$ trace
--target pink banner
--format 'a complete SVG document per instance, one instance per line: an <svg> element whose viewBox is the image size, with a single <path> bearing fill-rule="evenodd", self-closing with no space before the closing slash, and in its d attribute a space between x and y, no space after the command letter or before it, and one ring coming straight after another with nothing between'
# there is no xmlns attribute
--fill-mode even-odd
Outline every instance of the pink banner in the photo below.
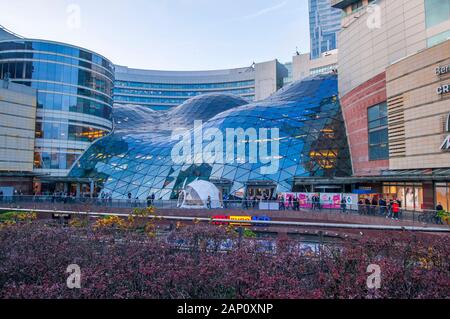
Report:
<svg viewBox="0 0 450 319"><path fill-rule="evenodd" d="M312 208L312 195L314 194L303 193L299 193L298 195L300 207L303 208Z"/></svg>
<svg viewBox="0 0 450 319"><path fill-rule="evenodd" d="M296 195L295 193L286 193L284 196L285 202L285 206L286 208L291 207L292 209L293 205L294 199Z"/></svg>
<svg viewBox="0 0 450 319"><path fill-rule="evenodd" d="M341 194L321 194L321 207L325 209L340 209L341 202L342 196L341 198Z"/></svg>

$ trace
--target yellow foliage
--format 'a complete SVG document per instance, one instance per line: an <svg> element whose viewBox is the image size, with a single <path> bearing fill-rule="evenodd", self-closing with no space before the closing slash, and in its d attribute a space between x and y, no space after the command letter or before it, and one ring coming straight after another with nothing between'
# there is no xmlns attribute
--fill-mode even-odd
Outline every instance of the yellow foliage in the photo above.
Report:
<svg viewBox="0 0 450 319"><path fill-rule="evenodd" d="M76 218L68 222L70 227L79 228L86 227L88 223L86 220L83 220Z"/></svg>
<svg viewBox="0 0 450 319"><path fill-rule="evenodd" d="M16 225L16 222L14 221L8 220L10 221L6 221L2 223L0 223L0 229L6 228L9 227Z"/></svg>
<svg viewBox="0 0 450 319"><path fill-rule="evenodd" d="M95 229L110 228L114 228L125 229L129 228L129 223L123 219L117 216L108 216L108 217L100 219L99 219L94 223L93 228Z"/></svg>

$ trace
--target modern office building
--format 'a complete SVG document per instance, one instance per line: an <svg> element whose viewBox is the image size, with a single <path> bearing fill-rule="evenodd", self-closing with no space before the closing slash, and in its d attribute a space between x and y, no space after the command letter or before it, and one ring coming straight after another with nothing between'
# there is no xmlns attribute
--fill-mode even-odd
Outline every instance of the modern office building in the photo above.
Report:
<svg viewBox="0 0 450 319"><path fill-rule="evenodd" d="M18 39L0 41L0 79L9 78L11 82L28 86L37 91L37 108L35 134L34 172L53 177L64 177L77 159L90 145L93 141L110 133L113 127L112 117L114 72L114 66L110 61L100 55L88 50L66 44L43 40ZM35 186L40 190L41 184Z"/></svg>
<svg viewBox="0 0 450 319"><path fill-rule="evenodd" d="M331 6L330 0L309 0L310 37L311 45L311 53L310 55L312 60L322 57L323 53L337 49L338 33L341 28L341 14L340 10L336 9Z"/></svg>
<svg viewBox="0 0 450 319"><path fill-rule="evenodd" d="M1 25L0 26L0 40L11 40L18 39L22 38L22 37L18 35L7 29Z"/></svg>
<svg viewBox="0 0 450 319"><path fill-rule="evenodd" d="M6 80L0 80L0 189L4 195L13 193L13 189L26 193L32 191L33 165L35 141L35 133L36 113L37 97L36 90L27 86L11 83Z"/></svg>
<svg viewBox="0 0 450 319"><path fill-rule="evenodd" d="M145 106L155 110L168 110L182 104L190 98L209 93L226 93L238 95L250 102L264 99L274 93L284 85L283 81L288 75L288 69L276 60L260 63L244 68L209 71L164 71L132 69L127 67L115 65L114 103L120 105L131 104Z"/></svg>
<svg viewBox="0 0 450 319"><path fill-rule="evenodd" d="M227 194L238 197L267 194L270 198L279 192L289 192L295 187L305 191L309 185L295 184L298 178L344 177L351 175L351 166L337 89L337 75L320 75L295 82L263 101L248 104L243 98L226 94L211 94L196 97L171 110L166 114L143 107L118 106L114 112L119 124L113 134L96 142L80 159L71 172L70 176L77 179L90 179L96 181L96 186L117 199L127 198L128 194L133 198L145 199L148 195L154 193L157 199L177 198L178 193L184 186L197 179L210 181ZM179 142L171 138L171 129L181 127L191 129L182 136L194 136L182 150L191 155L177 160L173 152ZM197 136L209 132L221 133L223 137L214 140L227 149L215 148L208 153L212 138L205 138L196 143ZM195 127L194 121L200 119L204 121L202 128ZM235 134L230 141L228 129L233 129ZM214 154L211 158L205 158L205 154ZM270 131L263 134L265 128ZM259 152L251 152L253 148Z"/></svg>
<svg viewBox="0 0 450 319"><path fill-rule="evenodd" d="M394 194L402 200L405 207L412 209L433 208L437 202L436 188L439 183L447 184L450 179L450 162L447 155L440 148L444 138L444 117L450 110L450 102L446 100L445 74L438 78L434 70L439 66L446 65L450 52L446 43L450 29L450 0L382 0L372 1L332 0L332 6L343 10L342 27L339 37L338 71L339 75L339 90L349 143L354 175L360 183L361 188ZM437 87L441 87L441 94L437 94Z"/></svg>
<svg viewBox="0 0 450 319"><path fill-rule="evenodd" d="M293 74L293 62L288 62L284 64L288 72L286 77L283 80L283 87L286 86L290 84L294 81Z"/></svg>

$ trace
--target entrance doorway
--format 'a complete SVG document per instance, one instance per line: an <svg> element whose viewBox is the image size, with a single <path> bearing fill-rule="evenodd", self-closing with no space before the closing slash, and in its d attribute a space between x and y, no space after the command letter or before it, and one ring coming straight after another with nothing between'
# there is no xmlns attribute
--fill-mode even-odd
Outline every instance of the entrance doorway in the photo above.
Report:
<svg viewBox="0 0 450 319"><path fill-rule="evenodd" d="M275 199L275 196L276 186L272 185L248 185L247 188L247 198L252 198L256 197L258 200L261 199L266 199L268 200Z"/></svg>

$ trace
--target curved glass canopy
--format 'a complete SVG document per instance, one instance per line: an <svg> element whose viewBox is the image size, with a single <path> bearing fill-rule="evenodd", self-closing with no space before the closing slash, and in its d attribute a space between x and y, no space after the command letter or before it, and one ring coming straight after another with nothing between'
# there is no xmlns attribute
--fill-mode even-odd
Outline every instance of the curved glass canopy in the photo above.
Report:
<svg viewBox="0 0 450 319"><path fill-rule="evenodd" d="M294 177L338 177L351 176L352 170L344 123L338 96L337 75L319 75L293 83L264 101L249 104L240 97L224 94L214 94L195 97L169 112L163 113L133 106L117 107L114 111L116 127L114 133L96 142L80 159L72 169L70 176L96 179L104 191L112 193L113 198L119 199L126 198L129 193L135 198L143 199L154 193L157 199L175 199L180 190L194 180L207 180L219 185L227 184L231 195L241 194L249 185L262 184L274 185L276 192L288 192L292 190ZM177 129L186 129L184 137L191 137L187 153L192 153L191 160L175 161L172 152L181 141L172 139L171 133ZM218 132L222 147L211 152L214 156L205 162L195 160L202 157L214 139L203 139L199 145L194 145L196 133L200 130L204 134L209 131ZM230 141L227 130L241 129L250 135L236 136ZM261 169L276 161L275 171ZM230 151L237 155L234 161L226 160ZM238 157L240 147L245 150L245 159ZM196 120L203 120L202 128L193 125ZM257 154L251 155L252 146L256 146ZM267 129L267 135L261 135L262 129ZM256 140L250 133L256 132ZM265 151L262 147L264 143L268 147Z"/></svg>

